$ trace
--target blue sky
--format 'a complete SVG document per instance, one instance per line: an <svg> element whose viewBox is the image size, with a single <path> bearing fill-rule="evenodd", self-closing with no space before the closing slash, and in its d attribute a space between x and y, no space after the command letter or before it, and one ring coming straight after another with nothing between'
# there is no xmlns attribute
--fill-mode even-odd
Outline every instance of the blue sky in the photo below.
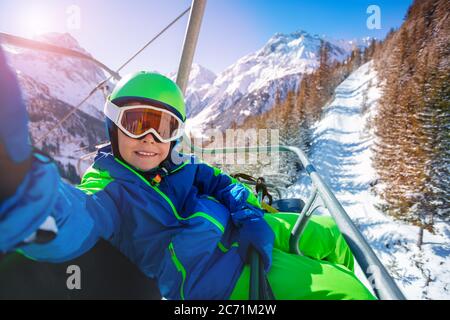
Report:
<svg viewBox="0 0 450 320"><path fill-rule="evenodd" d="M288 33L302 29L312 33L340 39L349 39L370 36L382 39L391 28L400 26L412 0L343 0L339 1L323 0L310 1L302 0L208 0L196 55L195 61L216 72L221 71L244 55L255 51L264 45L275 32ZM165 26L169 22L190 5L190 0L62 0L0 0L0 31L22 36L31 37L35 33L50 31L69 32L78 40L83 47L111 68L116 69L132 54ZM141 69L156 70L166 73L177 69L187 21L187 15L124 70L124 73ZM370 15L366 11L369 5L378 5L381 11L381 29L369 30L365 24Z"/></svg>

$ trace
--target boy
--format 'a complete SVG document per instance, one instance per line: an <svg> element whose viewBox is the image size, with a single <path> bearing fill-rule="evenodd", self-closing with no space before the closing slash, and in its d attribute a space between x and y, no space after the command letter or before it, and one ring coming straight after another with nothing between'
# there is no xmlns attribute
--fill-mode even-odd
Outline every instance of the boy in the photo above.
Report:
<svg viewBox="0 0 450 320"><path fill-rule="evenodd" d="M86 172L79 186L74 187L62 181L54 165L41 155L32 152L27 140L27 116L15 75L7 68L5 58L0 49L0 171L2 176L0 198L0 251L18 250L29 257L42 261L59 262L72 259L91 249L99 238L106 239L125 255L149 277L156 278L162 295L169 299L248 299L249 268L244 261L250 244L260 253L276 299L374 299L370 293L353 274L353 257L341 234L331 219L318 217L310 221L299 245L305 256L299 256L288 253L289 234L299 215L291 213L265 215L256 198L248 188L216 168L198 161L195 157L176 153L175 147L183 133L183 126L186 119L183 95L175 83L169 79L156 73L140 72L124 77L117 85L105 105L106 123L111 144L99 151L94 163Z"/></svg>

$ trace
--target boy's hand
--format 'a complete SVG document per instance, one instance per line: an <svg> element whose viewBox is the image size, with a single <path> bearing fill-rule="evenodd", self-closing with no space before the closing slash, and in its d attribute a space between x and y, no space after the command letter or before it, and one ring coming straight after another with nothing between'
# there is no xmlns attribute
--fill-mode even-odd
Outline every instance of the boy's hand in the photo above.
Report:
<svg viewBox="0 0 450 320"><path fill-rule="evenodd" d="M25 105L22 99L21 93L17 79L14 72L8 67L5 55L0 44L0 144L3 145L7 155L12 162L18 164L28 159L31 153L31 147L28 141L28 117Z"/></svg>
<svg viewBox="0 0 450 320"><path fill-rule="evenodd" d="M0 202L15 193L16 189L20 184L31 166L31 147L28 141L28 117L25 105L22 99L20 89L15 75L12 70L8 67L4 53L0 44L0 174L1 178L0 183Z"/></svg>
<svg viewBox="0 0 450 320"><path fill-rule="evenodd" d="M262 257L265 271L268 272L270 268L272 259L272 251L275 237L274 233L262 216L258 217L255 214L254 210L250 209L244 209L245 212L236 212L235 215L240 217L246 216L250 218L240 221L239 228L239 247L238 251L242 259L246 261L250 246L254 247Z"/></svg>

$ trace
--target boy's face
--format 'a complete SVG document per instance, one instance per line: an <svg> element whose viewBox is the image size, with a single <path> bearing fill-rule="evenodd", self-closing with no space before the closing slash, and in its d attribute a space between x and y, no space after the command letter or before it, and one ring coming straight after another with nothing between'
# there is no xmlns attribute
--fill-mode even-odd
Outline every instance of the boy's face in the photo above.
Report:
<svg viewBox="0 0 450 320"><path fill-rule="evenodd" d="M168 155L170 147L170 143L159 143L155 141L151 133L147 134L144 138L138 139L131 138L126 135L118 128L118 145L119 151L122 157L126 162L142 171L147 171L158 166Z"/></svg>

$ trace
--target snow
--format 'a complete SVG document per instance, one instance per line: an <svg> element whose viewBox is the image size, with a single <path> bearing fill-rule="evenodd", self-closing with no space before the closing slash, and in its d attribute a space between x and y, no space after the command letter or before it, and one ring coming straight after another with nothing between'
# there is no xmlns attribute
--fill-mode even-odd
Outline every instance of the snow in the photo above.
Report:
<svg viewBox="0 0 450 320"><path fill-rule="evenodd" d="M377 175L372 163L373 150L375 136L368 124L377 111L377 103L382 91L371 61L358 69L336 89L334 99L326 108L322 118L314 125L313 142L310 158L318 171L334 192L336 196L395 280L408 299L450 299L450 226L443 222L436 222L436 235L424 230L424 243L421 250L416 246L419 228L393 219L376 208L380 201L371 191L371 183L376 181ZM287 196L307 198L311 188L309 178L302 175L297 183L289 189ZM367 108L363 107L363 95L367 94Z"/></svg>

